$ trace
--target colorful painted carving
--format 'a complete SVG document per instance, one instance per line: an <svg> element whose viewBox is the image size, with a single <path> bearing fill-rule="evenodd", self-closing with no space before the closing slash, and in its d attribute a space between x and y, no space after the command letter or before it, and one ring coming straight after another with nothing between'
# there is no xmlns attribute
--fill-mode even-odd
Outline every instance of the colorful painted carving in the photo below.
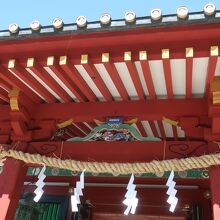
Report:
<svg viewBox="0 0 220 220"><path fill-rule="evenodd" d="M161 139L160 138L152 137L144 137L140 135L136 128L130 125L126 124L123 123L123 119L121 118L107 118L107 123L103 124L101 124L93 129L87 136L80 138L82 137L74 137L67 140L68 141L161 141Z"/></svg>

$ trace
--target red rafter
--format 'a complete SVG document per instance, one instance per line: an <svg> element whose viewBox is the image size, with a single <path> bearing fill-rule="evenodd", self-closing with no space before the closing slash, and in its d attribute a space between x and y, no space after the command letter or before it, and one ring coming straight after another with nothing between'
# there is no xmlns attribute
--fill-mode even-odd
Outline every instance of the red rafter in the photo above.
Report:
<svg viewBox="0 0 220 220"><path fill-rule="evenodd" d="M68 76L77 86L88 99L88 100L93 102L97 101L97 98L93 92L89 87L81 76L77 71L75 68L76 67L67 60L65 64L60 64L60 66L63 70Z"/></svg>
<svg viewBox="0 0 220 220"><path fill-rule="evenodd" d="M33 66L29 67L26 67L33 71L35 75L36 75L50 87L64 102L71 102L71 99L64 91L46 71L41 65L36 62L34 62Z"/></svg>
<svg viewBox="0 0 220 220"><path fill-rule="evenodd" d="M156 96L154 87L152 79L149 65L148 61L140 60L141 67L142 69L146 84L148 89L149 95L151 99L156 99Z"/></svg>
<svg viewBox="0 0 220 220"><path fill-rule="evenodd" d="M12 72L14 73L19 77L25 82L39 94L49 103L55 103L56 101L56 99L33 77L27 71L22 68L19 64L15 63L15 66L8 69L12 74Z"/></svg>
<svg viewBox="0 0 220 220"><path fill-rule="evenodd" d="M141 122L142 121L138 121L136 124L138 129L140 132L142 136L146 137L147 135L145 130Z"/></svg>
<svg viewBox="0 0 220 220"><path fill-rule="evenodd" d="M173 133L174 137L174 140L178 140L177 126L173 126L172 124Z"/></svg>
<svg viewBox="0 0 220 220"><path fill-rule="evenodd" d="M68 78L64 72L60 67L60 66L55 63L52 64L54 65L50 65L46 67L50 68L56 75L65 85L76 97L80 102L84 102L88 101L87 99L82 93L79 89L74 83L70 83L70 79Z"/></svg>
<svg viewBox="0 0 220 220"><path fill-rule="evenodd" d="M113 98L110 92L105 84L102 79L95 67L92 63L84 63L86 64L81 64L85 69L86 71L89 75L93 81L104 97L106 101L112 101L113 99Z"/></svg>
<svg viewBox="0 0 220 220"><path fill-rule="evenodd" d="M205 96L208 96L209 86L212 81L213 81L216 67L217 62L218 58L218 56L210 56L208 65L208 69L206 82L205 89Z"/></svg>
<svg viewBox="0 0 220 220"><path fill-rule="evenodd" d="M105 62L101 63L103 64L109 74L110 77L114 83L114 84L123 100L129 100L130 98L128 94L120 77L116 68L113 63L109 62Z"/></svg>
<svg viewBox="0 0 220 220"><path fill-rule="evenodd" d="M4 90L5 89L0 88L0 99L8 103L9 103L8 93Z"/></svg>
<svg viewBox="0 0 220 220"><path fill-rule="evenodd" d="M156 128L154 121L148 121L151 128L152 132L154 136L155 137L159 137L159 135Z"/></svg>
<svg viewBox="0 0 220 220"><path fill-rule="evenodd" d="M162 138L165 139L166 139L166 136L163 124L161 120L159 120L157 121L158 125L161 135Z"/></svg>
<svg viewBox="0 0 220 220"><path fill-rule="evenodd" d="M28 98L30 97L28 97L21 91L19 95L19 100L23 106L28 107L29 107L33 105L33 102ZM10 91L12 88L12 86L3 80L1 79L2 82L0 83L0 87L4 88L5 90ZM8 98L8 95L7 96Z"/></svg>
<svg viewBox="0 0 220 220"><path fill-rule="evenodd" d="M23 92L24 93L33 101L36 103L40 103L41 102L41 98L34 93L31 89L24 84L12 74L10 73L9 75L9 71L6 69L4 69L1 65L0 68L0 77L9 84L13 87L16 88L20 88Z"/></svg>
<svg viewBox="0 0 220 220"><path fill-rule="evenodd" d="M97 124L94 122L87 122L87 123L90 127L94 129L96 126L97 128Z"/></svg>
<svg viewBox="0 0 220 220"><path fill-rule="evenodd" d="M1 78L0 87L1 87L6 90L9 91L11 90L11 86L6 82L4 80L4 83L2 79Z"/></svg>
<svg viewBox="0 0 220 220"><path fill-rule="evenodd" d="M140 100L144 100L145 98L144 92L142 87L138 73L136 67L134 65L133 61L127 61L125 62L128 69L130 75L133 82L139 98Z"/></svg>
<svg viewBox="0 0 220 220"><path fill-rule="evenodd" d="M188 98L188 99L192 97L192 79L193 63L193 58L191 57L187 57L186 60L186 98Z"/></svg>
<svg viewBox="0 0 220 220"><path fill-rule="evenodd" d="M75 137L83 137L86 135L78 129L78 128L73 125L70 127L68 127L68 131L69 130L73 133Z"/></svg>
<svg viewBox="0 0 220 220"><path fill-rule="evenodd" d="M76 122L75 124L83 131L87 134L89 134L91 131L87 126L82 123L84 122Z"/></svg>
<svg viewBox="0 0 220 220"><path fill-rule="evenodd" d="M171 74L170 59L163 59L163 63L164 73L166 85L167 95L168 99L172 99L173 97L172 81Z"/></svg>

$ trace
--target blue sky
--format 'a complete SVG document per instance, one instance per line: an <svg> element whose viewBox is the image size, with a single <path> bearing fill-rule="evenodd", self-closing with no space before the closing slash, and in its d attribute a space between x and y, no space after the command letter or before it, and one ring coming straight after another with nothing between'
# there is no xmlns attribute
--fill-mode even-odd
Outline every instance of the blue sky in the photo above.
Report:
<svg viewBox="0 0 220 220"><path fill-rule="evenodd" d="M42 25L50 25L55 17L59 17L63 19L64 23L71 23L75 22L77 16L82 15L87 17L88 21L92 21L99 20L100 15L104 12L110 13L113 19L122 18L124 17L124 13L129 10L135 11L137 16L144 16L149 15L151 10L154 8L160 8L164 14L175 13L178 6L182 6L184 5L188 7L190 12L203 10L204 5L211 1L206 0L105 0L107 1L99 0L38 0L7 0L1 2L0 13L0 29L7 29L10 23L18 23L20 27L28 27L32 20L39 20ZM211 2L216 4L217 9L220 9L220 0L215 0Z"/></svg>

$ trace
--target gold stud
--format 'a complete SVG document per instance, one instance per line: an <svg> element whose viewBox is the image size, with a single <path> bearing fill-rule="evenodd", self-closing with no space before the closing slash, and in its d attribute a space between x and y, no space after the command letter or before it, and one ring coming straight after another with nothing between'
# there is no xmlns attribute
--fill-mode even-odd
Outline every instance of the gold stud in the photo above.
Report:
<svg viewBox="0 0 220 220"><path fill-rule="evenodd" d="M12 60L9 60L8 64L8 68L14 68L15 66L15 59L10 59Z"/></svg>
<svg viewBox="0 0 220 220"><path fill-rule="evenodd" d="M213 56L218 56L219 55L218 46L211 46L210 51L210 55Z"/></svg>
<svg viewBox="0 0 220 220"><path fill-rule="evenodd" d="M65 65L67 62L67 56L60 56L59 63L61 65Z"/></svg>
<svg viewBox="0 0 220 220"><path fill-rule="evenodd" d="M131 51L128 51L124 53L124 61L130 61L131 59L131 54L132 56Z"/></svg>
<svg viewBox="0 0 220 220"><path fill-rule="evenodd" d="M47 66L52 66L54 63L54 56L51 56L47 58Z"/></svg>
<svg viewBox="0 0 220 220"><path fill-rule="evenodd" d="M139 51L139 60L147 60L147 51Z"/></svg>
<svg viewBox="0 0 220 220"><path fill-rule="evenodd" d="M102 53L102 62L109 62L109 53Z"/></svg>
<svg viewBox="0 0 220 220"><path fill-rule="evenodd" d="M188 47L190 48L186 48L185 51L186 57L193 57L194 55L194 51L192 47Z"/></svg>
<svg viewBox="0 0 220 220"><path fill-rule="evenodd" d="M162 59L169 59L169 49L162 49Z"/></svg>
<svg viewBox="0 0 220 220"><path fill-rule="evenodd" d="M34 58L28 58L27 63L27 67L33 67L34 65Z"/></svg>
<svg viewBox="0 0 220 220"><path fill-rule="evenodd" d="M88 54L85 54L81 55L81 64L87 64L88 62Z"/></svg>

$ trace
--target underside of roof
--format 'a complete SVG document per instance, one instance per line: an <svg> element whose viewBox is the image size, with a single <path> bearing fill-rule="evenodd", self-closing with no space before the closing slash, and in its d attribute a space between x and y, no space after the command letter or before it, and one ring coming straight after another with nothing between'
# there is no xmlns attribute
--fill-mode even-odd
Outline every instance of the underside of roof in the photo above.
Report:
<svg viewBox="0 0 220 220"><path fill-rule="evenodd" d="M1 40L0 63L0 101L2 112L0 130L1 135L9 135L11 130L16 129L7 112L12 108L10 93L13 89L19 90L19 110L24 109L27 115L25 123L25 131L39 132L46 129L48 132L40 136L35 140L50 140L58 130L57 124L73 119L72 123L67 127L64 134L52 140L64 140L74 137L83 137L87 135L98 125L97 120L103 122L109 117L122 117L126 120L137 119L132 125L143 137L157 137L168 140L199 139L204 139L203 131L194 132L195 128L201 125L211 129L211 120L208 114L208 103L203 113L199 108L210 98L210 84L215 78L220 76L220 62L218 50L220 36L219 27L220 12L217 11L214 16L205 16L203 12L189 14L187 20L179 20L176 15L168 15L156 22L149 17L136 18L135 24L128 24L123 20L112 21L110 25L104 27L98 22L89 22L85 28L77 28L76 24L64 25L62 29L57 30L52 26L42 27L39 32L34 32L30 29L21 29L16 34L12 34L8 31L1 31L0 36ZM127 103L136 103L140 106L154 109L155 103L163 109L155 109L155 115L140 112L134 108L131 112L124 114L123 109ZM102 103L103 114L97 115L94 110L89 117L87 110L91 108L94 103ZM35 118L37 106L44 106L47 116ZM62 114L72 102L72 109L80 109L71 116L71 108L66 116ZM171 100L170 115L163 111ZM183 108L182 113L175 113L175 108L182 104ZM56 116L50 117L50 111L56 111ZM195 106L190 114L186 108ZM192 118L190 124L184 117ZM26 132L18 131L18 136ZM117 103L122 103L119 107Z"/></svg>

